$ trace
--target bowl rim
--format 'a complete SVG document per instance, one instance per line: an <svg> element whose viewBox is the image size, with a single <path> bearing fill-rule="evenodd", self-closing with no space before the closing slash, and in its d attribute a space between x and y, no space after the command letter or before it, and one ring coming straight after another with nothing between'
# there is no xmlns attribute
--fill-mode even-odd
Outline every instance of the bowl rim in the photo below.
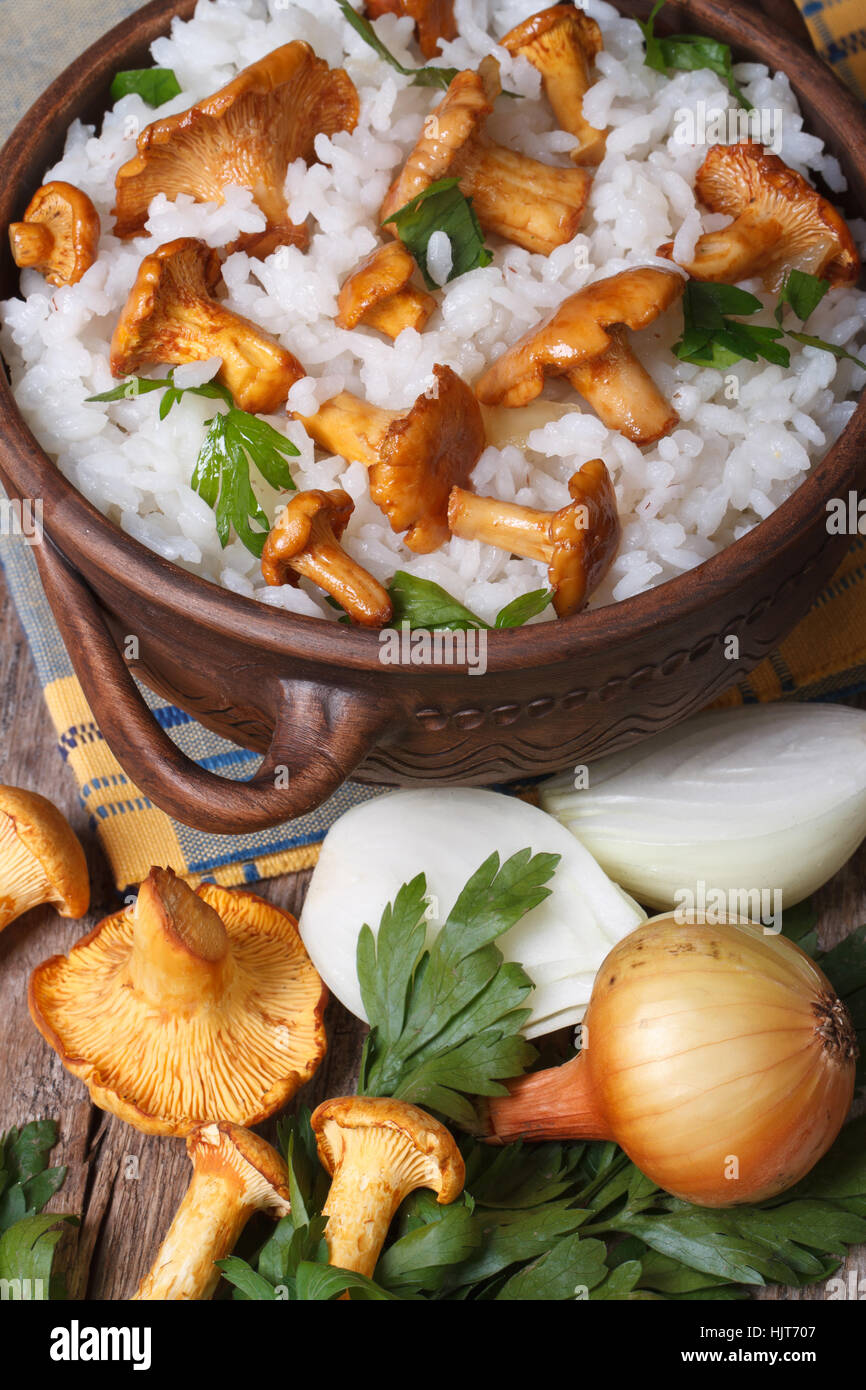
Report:
<svg viewBox="0 0 866 1390"><path fill-rule="evenodd" d="M110 576L150 604L219 629L232 640L279 655L406 678L405 668L381 666L379 634L277 609L191 573L154 553L111 521L68 481L40 446L17 407L5 371L0 371L0 471L16 495L44 498L46 535L84 575ZM697 566L642 593L565 619L513 629L488 631L487 674L554 666L660 630L740 588L766 565L768 555L778 556L826 514L826 501L851 482L853 461L866 455L866 391L841 435L785 502L747 534ZM102 80L104 93L118 56L146 48L176 17L189 18L196 0L154 0L106 33L60 74L23 117L0 152L0 221L5 229L23 199L18 190L38 187L45 169L40 146L57 143L46 127L66 129L76 115L87 114L91 86ZM674 15L760 56L771 70L786 72L810 122L812 106L825 102L825 123L847 136L824 139L866 199L866 111L826 66L793 38L750 10L746 0L682 0L670 7ZM435 666L417 666L410 674L420 682L442 676ZM629 18L649 5L613 0Z"/></svg>

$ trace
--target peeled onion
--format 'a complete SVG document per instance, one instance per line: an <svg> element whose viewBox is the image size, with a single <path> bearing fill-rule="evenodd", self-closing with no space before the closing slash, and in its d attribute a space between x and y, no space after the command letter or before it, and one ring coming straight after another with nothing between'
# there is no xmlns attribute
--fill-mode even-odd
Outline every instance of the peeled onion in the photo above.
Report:
<svg viewBox="0 0 866 1390"><path fill-rule="evenodd" d="M710 889L744 895L740 916L756 915L744 902L754 890L773 890L783 906L792 906L827 881L848 860L866 833L866 712L845 705L776 704L706 712L624 751L602 758L587 768L588 785L575 791L574 774L550 780L541 787L541 804L577 835L609 875L643 903L664 911L679 905L683 891L695 894L701 881Z"/></svg>
<svg viewBox="0 0 866 1390"><path fill-rule="evenodd" d="M852 1100L857 1049L851 1017L816 964L785 937L765 935L753 924L682 924L667 915L647 922L615 946L601 966L583 1028L583 1050L566 1065L526 1076L511 1084L509 1097L488 1102L490 1134L500 1139L614 1139L650 1179L679 1198L710 1207L766 1200L795 1184L824 1155L840 1130Z"/></svg>
<svg viewBox="0 0 866 1390"><path fill-rule="evenodd" d="M398 792L357 805L337 820L325 838L301 915L300 930L309 955L325 983L350 1012L365 1019L356 970L357 937L365 922L377 934L383 910L404 883L425 872L430 900L429 940L433 939L469 878L495 849L503 861L521 849L560 854L561 860L550 882L551 895L496 942L506 960L520 962L536 985L526 1004L532 1012L524 1030L529 1038L581 1020L589 1000L596 972L611 945L645 919L645 913L609 879L579 842L552 817L515 797L478 789L449 788Z"/></svg>

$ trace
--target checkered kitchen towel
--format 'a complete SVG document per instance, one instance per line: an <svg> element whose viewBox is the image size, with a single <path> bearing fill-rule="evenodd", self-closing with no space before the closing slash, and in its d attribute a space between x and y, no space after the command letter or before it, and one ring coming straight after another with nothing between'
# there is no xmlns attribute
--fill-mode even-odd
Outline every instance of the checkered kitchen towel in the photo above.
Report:
<svg viewBox="0 0 866 1390"><path fill-rule="evenodd" d="M351 805L378 794L372 789L348 783L317 811L281 827L253 835L223 836L201 834L165 816L130 782L105 743L77 681L41 587L31 550L21 538L1 537L0 554L7 583L29 641L62 756L70 764L120 889L143 879L152 863L169 864L195 881L205 876L230 886L301 869L315 862L320 841L330 824ZM836 698L866 687L866 545L859 541L811 613L779 649L721 703L732 704L782 698ZM38 93L66 63L115 22L139 6L133 0L0 0L0 132L7 132ZM866 0L798 0L820 51L844 79L866 91ZM257 756L211 734L183 711L144 690L152 715L187 755L205 767L227 777L248 778L257 766Z"/></svg>

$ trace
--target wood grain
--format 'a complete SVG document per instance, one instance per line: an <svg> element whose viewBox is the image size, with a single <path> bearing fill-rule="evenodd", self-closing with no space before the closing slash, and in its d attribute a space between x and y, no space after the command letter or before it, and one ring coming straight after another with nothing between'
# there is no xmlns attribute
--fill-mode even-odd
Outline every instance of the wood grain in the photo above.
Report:
<svg viewBox="0 0 866 1390"><path fill-rule="evenodd" d="M182 1141L145 1136L91 1106L84 1086L69 1075L31 1023L26 1004L27 979L32 968L48 955L68 948L89 926L120 905L96 841L83 816L72 774L63 767L26 644L5 588L0 580L0 781L48 794L67 815L87 848L94 883L93 910L83 923L65 922L48 909L35 909L0 934L0 1130L39 1117L57 1117L62 1133L54 1161L69 1164L67 1183L50 1205L81 1217L80 1231L70 1239L63 1257L73 1298L128 1299L150 1264L186 1188L190 1170ZM329 1051L321 1070L299 1097L312 1106L324 1097L353 1091L364 1028L333 1000L326 1015ZM866 918L866 845L818 896L822 942L831 945ZM261 886L262 896L297 914L310 876L306 873L273 880ZM760 1290L758 1297L804 1300L824 1298L820 1287L803 1290ZM866 1249L850 1255L843 1272L856 1269L858 1279L866 1277Z"/></svg>

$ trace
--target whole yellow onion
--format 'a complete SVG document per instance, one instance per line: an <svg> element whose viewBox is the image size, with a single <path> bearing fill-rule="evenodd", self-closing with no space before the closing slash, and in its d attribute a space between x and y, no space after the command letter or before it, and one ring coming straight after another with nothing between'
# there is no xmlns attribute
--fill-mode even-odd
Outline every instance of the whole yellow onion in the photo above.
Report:
<svg viewBox="0 0 866 1390"><path fill-rule="evenodd" d="M704 1206L724 1206L770 1198L796 1183L822 1157L837 1136L852 1101L857 1047L850 1015L817 965L796 944L746 923L681 923L668 914L637 928L611 950L598 973L584 1024L582 1052L561 1067L528 1075L511 1084L509 1097L489 1101L489 1135L501 1140L585 1138L614 1139L649 1178L676 1196Z"/></svg>

